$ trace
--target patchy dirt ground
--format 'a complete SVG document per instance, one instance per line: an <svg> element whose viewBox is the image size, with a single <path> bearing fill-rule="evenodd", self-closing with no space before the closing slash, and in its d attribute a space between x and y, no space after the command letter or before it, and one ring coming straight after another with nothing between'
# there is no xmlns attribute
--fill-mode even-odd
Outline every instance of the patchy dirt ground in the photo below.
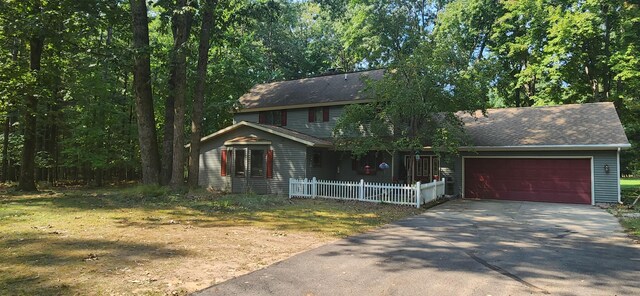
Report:
<svg viewBox="0 0 640 296"><path fill-rule="evenodd" d="M123 295L128 294L183 294L205 288L214 284L252 271L289 257L294 254L320 245L333 239L319 234L268 230L252 227L193 227L188 224L163 225L151 228L142 226L127 227L106 233L104 228L98 227L73 231L54 223L48 232L33 236L27 240L19 240L13 248L22 253L28 250L29 256L21 256L22 265L26 267L23 274L15 274L15 269L3 264L3 272L13 273L10 277L43 286L44 291L65 291L70 293Z"/></svg>
<svg viewBox="0 0 640 296"><path fill-rule="evenodd" d="M183 295L261 268L301 252L351 234L361 232L397 219L418 213L418 210L406 207L311 200L294 200L273 196L210 196L164 195L152 197L144 192L110 191L95 192L87 191L53 191L32 195L0 194L0 290L15 295L25 294L140 295Z"/></svg>

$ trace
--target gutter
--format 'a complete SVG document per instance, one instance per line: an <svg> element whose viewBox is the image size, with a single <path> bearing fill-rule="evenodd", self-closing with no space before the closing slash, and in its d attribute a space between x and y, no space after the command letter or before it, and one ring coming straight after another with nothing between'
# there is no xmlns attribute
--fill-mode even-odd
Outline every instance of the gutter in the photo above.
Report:
<svg viewBox="0 0 640 296"><path fill-rule="evenodd" d="M617 172L616 170L617 176L616 175L617 182L618 204L622 204L621 187L621 183L620 185L621 179L620 156L621 148L618 148L617 151Z"/></svg>
<svg viewBox="0 0 640 296"><path fill-rule="evenodd" d="M571 150L614 150L627 149L631 148L631 144L590 144L586 145L533 145L511 146L463 146L459 147L459 151L528 151L541 150L548 151ZM432 149L432 147L425 147L425 149Z"/></svg>
<svg viewBox="0 0 640 296"><path fill-rule="evenodd" d="M356 99L354 100L338 101L318 103L314 103L291 105L285 105L265 107L259 107L255 108L249 107L244 107L234 112L236 113L249 113L262 111L281 110L297 109L314 107L337 106L364 103L369 103L375 101L371 99Z"/></svg>

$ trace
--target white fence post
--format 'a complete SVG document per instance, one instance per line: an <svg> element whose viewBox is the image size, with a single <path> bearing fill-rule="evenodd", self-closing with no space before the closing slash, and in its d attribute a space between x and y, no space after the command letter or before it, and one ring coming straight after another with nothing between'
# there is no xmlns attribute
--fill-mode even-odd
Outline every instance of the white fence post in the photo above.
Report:
<svg viewBox="0 0 640 296"><path fill-rule="evenodd" d="M420 208L421 204L421 182L419 181L415 184L416 188L416 207L419 208Z"/></svg>
<svg viewBox="0 0 640 296"><path fill-rule="evenodd" d="M434 187L431 199L431 201L435 200L437 197L437 189L438 191L437 182L434 178Z"/></svg>
<svg viewBox="0 0 640 296"><path fill-rule="evenodd" d="M314 177L310 179L301 179L289 178L289 198L324 198L346 200L355 200L367 202L379 202L415 206L419 209L425 201L429 201L437 196L441 196L444 188L443 183L433 184L429 183L423 184L419 182L409 185L374 183L366 183L363 178L359 181L342 181L320 180Z"/></svg>
<svg viewBox="0 0 640 296"><path fill-rule="evenodd" d="M443 190L443 195L446 195L446 190L447 186L445 185L447 185L446 180L447 179L443 177L442 179L443 181L443 187L444 185Z"/></svg>
<svg viewBox="0 0 640 296"><path fill-rule="evenodd" d="M312 179L311 196L311 197L315 199L317 196L317 182L316 177L313 177Z"/></svg>

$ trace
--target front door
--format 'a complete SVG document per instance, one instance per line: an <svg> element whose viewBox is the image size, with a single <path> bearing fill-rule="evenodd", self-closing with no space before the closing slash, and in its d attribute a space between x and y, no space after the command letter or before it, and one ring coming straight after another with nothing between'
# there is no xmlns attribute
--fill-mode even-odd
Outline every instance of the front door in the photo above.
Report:
<svg viewBox="0 0 640 296"><path fill-rule="evenodd" d="M415 181L426 182L431 182L440 176L440 167L439 160L436 156L432 155L419 155L419 158L415 156L410 155L406 155L404 160L405 167L407 171L407 179L410 183L415 175ZM411 162L413 158L415 161Z"/></svg>

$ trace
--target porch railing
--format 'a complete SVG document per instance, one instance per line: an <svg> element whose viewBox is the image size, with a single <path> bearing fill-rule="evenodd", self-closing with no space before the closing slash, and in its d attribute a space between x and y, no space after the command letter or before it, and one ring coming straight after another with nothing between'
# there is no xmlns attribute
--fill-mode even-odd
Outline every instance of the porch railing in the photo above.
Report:
<svg viewBox="0 0 640 296"><path fill-rule="evenodd" d="M319 180L313 178L311 179L290 179L289 184L289 198L297 197L300 198L321 198L373 202L415 206L418 208L423 204L430 202L445 194L445 179L428 183L424 183L418 182L412 185L379 183L365 182L364 180L356 181Z"/></svg>

